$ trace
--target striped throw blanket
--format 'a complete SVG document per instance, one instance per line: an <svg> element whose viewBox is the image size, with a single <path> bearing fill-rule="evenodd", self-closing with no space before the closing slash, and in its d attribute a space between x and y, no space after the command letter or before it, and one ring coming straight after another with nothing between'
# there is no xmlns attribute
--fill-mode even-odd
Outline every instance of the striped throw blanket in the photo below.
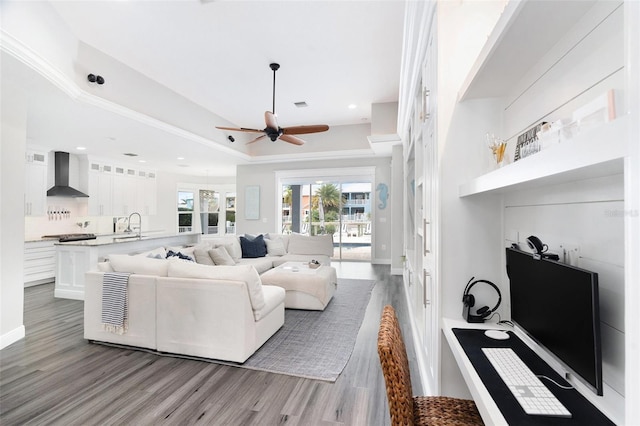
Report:
<svg viewBox="0 0 640 426"><path fill-rule="evenodd" d="M117 334L123 334L127 332L128 326L128 281L130 273L106 272L103 277L102 298L102 326L105 331Z"/></svg>

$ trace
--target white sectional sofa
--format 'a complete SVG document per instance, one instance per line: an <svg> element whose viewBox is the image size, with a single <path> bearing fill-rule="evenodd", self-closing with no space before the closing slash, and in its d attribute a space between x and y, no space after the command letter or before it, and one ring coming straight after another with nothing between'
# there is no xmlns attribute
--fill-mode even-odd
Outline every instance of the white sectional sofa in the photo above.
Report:
<svg viewBox="0 0 640 426"><path fill-rule="evenodd" d="M156 351L237 362L242 363L273 335L284 323L285 290L277 286L263 286L259 275L287 261L307 262L314 260L329 266L333 248L332 235L312 237L294 234L270 236L269 249L265 257L244 258L238 235L206 239L196 246L163 248L136 255L110 255L109 260L98 265L99 271L86 272L84 318L84 338L90 340L151 349ZM130 273L128 284L128 331L122 335L103 331L101 318L102 310L102 292L104 273L113 271ZM214 265L213 258L206 260L210 249L223 247L231 259L227 265ZM204 264L175 258L165 259L167 249L196 259L200 256Z"/></svg>
<svg viewBox="0 0 640 426"><path fill-rule="evenodd" d="M177 259L153 259L135 256L113 255L108 264L101 265L101 269L132 273L129 278L128 331L122 335L103 331L101 318L102 310L102 291L104 272L93 271L86 273L86 285L84 319L84 339L152 349L164 352L238 362L242 363L273 335L284 323L284 306L285 292L283 288L262 285L255 269L249 265L211 267Z"/></svg>
<svg viewBox="0 0 640 426"><path fill-rule="evenodd" d="M316 260L324 265L329 265L333 252L333 235L308 236L297 234L264 234L267 247L267 253L265 257L249 258L244 257L240 241L241 236L231 235L220 237L208 237L204 236L201 243L226 247L236 264L243 265L253 265L260 275L270 269L290 261L308 262L312 260Z"/></svg>

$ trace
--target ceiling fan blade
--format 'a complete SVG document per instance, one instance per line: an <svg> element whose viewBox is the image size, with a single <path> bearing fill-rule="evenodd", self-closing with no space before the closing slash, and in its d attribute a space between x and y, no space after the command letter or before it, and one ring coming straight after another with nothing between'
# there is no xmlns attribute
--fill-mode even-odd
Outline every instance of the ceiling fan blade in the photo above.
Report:
<svg viewBox="0 0 640 426"><path fill-rule="evenodd" d="M275 116L272 112L266 110L265 115L265 122L267 127L269 128L278 129L278 125L277 120Z"/></svg>
<svg viewBox="0 0 640 426"><path fill-rule="evenodd" d="M262 130L246 128L238 128L226 127L222 127L216 126L217 129L234 131L245 132L257 133L261 133L264 131Z"/></svg>
<svg viewBox="0 0 640 426"><path fill-rule="evenodd" d="M283 134L288 135L305 134L323 132L329 129L329 125L305 125L303 126L295 126L283 128Z"/></svg>
<svg viewBox="0 0 640 426"><path fill-rule="evenodd" d="M267 136L268 135L264 134L246 143L247 145L253 143L257 142L258 141Z"/></svg>
<svg viewBox="0 0 640 426"><path fill-rule="evenodd" d="M302 145L306 142L305 141L295 136L292 135L282 134L279 139L286 142L296 145Z"/></svg>

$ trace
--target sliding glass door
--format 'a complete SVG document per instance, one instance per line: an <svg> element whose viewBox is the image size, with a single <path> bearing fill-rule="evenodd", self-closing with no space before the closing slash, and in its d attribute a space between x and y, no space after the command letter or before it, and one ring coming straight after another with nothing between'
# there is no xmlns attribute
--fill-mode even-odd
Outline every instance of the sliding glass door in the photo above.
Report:
<svg viewBox="0 0 640 426"><path fill-rule="evenodd" d="M292 178L281 184L282 204L281 215L282 233L298 233L306 235L322 235L329 234L333 236L334 246L333 260L348 260L371 261L372 225L371 194L372 182L343 182L339 180L325 181L319 178L311 182L302 178Z"/></svg>

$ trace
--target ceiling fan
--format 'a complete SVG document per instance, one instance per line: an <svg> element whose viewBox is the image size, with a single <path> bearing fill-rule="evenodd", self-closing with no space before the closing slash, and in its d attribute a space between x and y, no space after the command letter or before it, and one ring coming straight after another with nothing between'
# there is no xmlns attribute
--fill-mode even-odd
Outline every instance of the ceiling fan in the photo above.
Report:
<svg viewBox="0 0 640 426"><path fill-rule="evenodd" d="M306 125L281 128L278 124L275 113L275 91L276 71L281 67L276 62L269 65L273 73L273 98L272 111L265 111L265 122L266 126L263 130L246 128L215 127L222 130L236 131L254 133L264 133L246 144L254 143L266 137L274 142L278 139L296 145L302 145L306 142L294 135L323 132L329 129L329 125Z"/></svg>

